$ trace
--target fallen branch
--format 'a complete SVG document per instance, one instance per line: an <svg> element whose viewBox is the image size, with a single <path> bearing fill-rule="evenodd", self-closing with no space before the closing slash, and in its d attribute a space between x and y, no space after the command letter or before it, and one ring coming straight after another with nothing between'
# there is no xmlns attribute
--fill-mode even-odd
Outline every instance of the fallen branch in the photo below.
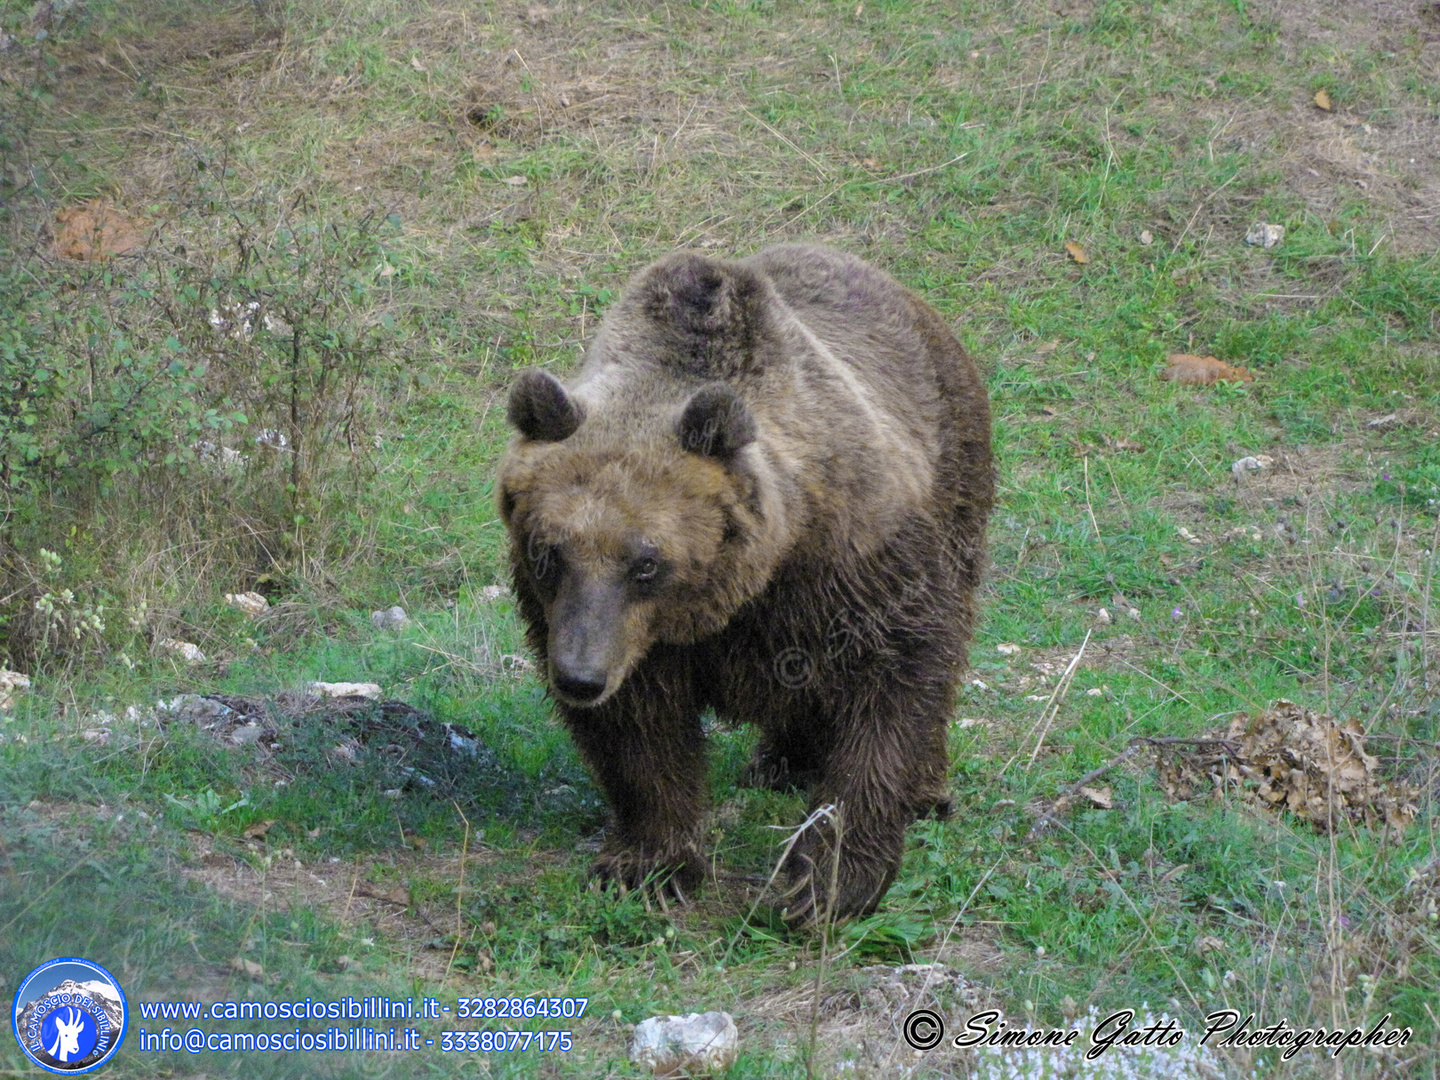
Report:
<svg viewBox="0 0 1440 1080"><path fill-rule="evenodd" d="M1026 839L1033 839L1057 821L1057 815L1067 808L1077 795L1096 780L1132 758L1141 747L1185 745L1201 746L1208 745L1221 745L1228 756L1237 756L1237 748L1232 740L1213 737L1156 737L1138 736L1131 739L1126 748L1106 763L1091 770L1064 790L1036 819L1028 833Z"/></svg>

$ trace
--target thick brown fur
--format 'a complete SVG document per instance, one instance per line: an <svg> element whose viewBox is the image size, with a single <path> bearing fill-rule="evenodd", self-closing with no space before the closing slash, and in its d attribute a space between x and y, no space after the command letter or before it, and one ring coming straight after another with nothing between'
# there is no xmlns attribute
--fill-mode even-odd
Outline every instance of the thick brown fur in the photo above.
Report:
<svg viewBox="0 0 1440 1080"><path fill-rule="evenodd" d="M917 815L949 809L947 732L972 630L993 486L988 399L976 367L936 312L885 274L846 254L819 246L786 244L736 262L677 252L640 271L604 320L581 369L566 387L542 372L526 372L512 391L509 416L520 432L500 467L498 502L512 541L514 582L521 613L564 722L609 799L614 821L595 873L633 888L663 875L681 896L700 882L707 779L701 714L711 707L722 721L757 723L763 735L753 771L765 781L807 783L813 807L839 807L837 887L830 891L838 833L829 817L807 828L787 861L787 917L797 922L867 913L879 903L899 867L905 828Z"/></svg>

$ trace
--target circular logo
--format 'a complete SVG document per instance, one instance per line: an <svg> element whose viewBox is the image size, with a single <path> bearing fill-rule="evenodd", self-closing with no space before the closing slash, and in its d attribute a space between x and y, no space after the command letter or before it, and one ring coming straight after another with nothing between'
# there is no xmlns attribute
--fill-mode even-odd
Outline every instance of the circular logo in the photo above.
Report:
<svg viewBox="0 0 1440 1080"><path fill-rule="evenodd" d="M813 680L815 673L815 664L809 653L800 648L792 647L784 650L775 656L773 663L774 676L786 689L797 690L806 686Z"/></svg>
<svg viewBox="0 0 1440 1080"><path fill-rule="evenodd" d="M128 1022L128 1007L124 993L113 976L99 964L80 958L57 958L37 967L22 980L14 999L12 1011L12 1030L23 1052L35 1064L51 1072L69 1074L90 1072L109 1062L122 1043Z"/></svg>
<svg viewBox="0 0 1440 1080"><path fill-rule="evenodd" d="M931 1010L921 1009L910 1013L903 1022L902 1033L905 1040L913 1049L924 1051L932 1049L940 1043L944 1035L944 1027L943 1020L939 1014Z"/></svg>

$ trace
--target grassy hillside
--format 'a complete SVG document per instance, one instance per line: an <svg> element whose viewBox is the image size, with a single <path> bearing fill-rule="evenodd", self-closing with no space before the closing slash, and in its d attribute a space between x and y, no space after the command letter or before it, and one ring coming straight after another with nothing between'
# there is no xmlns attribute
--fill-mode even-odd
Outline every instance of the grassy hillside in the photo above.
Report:
<svg viewBox="0 0 1440 1080"><path fill-rule="evenodd" d="M1145 1068L1178 1076L1435 1076L1440 1064L1436 744L1440 744L1440 79L1440 22L1432 5L1286 0L888 0L456 5L366 0L242 3L0 0L0 664L33 680L0 721L0 991L52 955L88 956L117 974L131 1000L520 995L589 997L569 1053L228 1055L140 1052L133 1032L110 1076L631 1076L628 1027L655 1013L727 1009L742 1030L737 1077L1001 1075L999 1057L945 1047L917 1057L899 1030L912 1008L934 1007L955 1027L984 1007L1047 1028L1128 1008L1179 1017L1192 1052L1205 1015L1223 1007L1300 1027L1412 1027L1407 1047L1326 1055L1237 1048ZM1001 485L982 623L952 736L957 817L913 827L904 870L878 915L819 937L787 934L766 907L767 877L804 801L738 786L751 734L713 732L714 871L696 904L668 912L584 887L605 812L524 658L491 491L509 379L532 364L564 374L632 271L677 246L738 255L798 237L825 240L883 266L942 312L982 364L992 397ZM313 679L372 681L417 712L351 717L302 709L294 695ZM1159 378L1168 353L1214 355L1255 378L1193 387ZM1301 762L1261 743L1308 732L1350 763ZM1344 733L1265 712L1280 698L1354 726L1370 758ZM224 694L254 712L154 707L189 693ZM476 752L452 753L436 722L467 728ZM271 603L255 620L224 599L250 589ZM398 603L408 627L380 631L368 616ZM1116 1051L1070 1075L1118 1076ZM1245 242L1264 223L1285 227L1274 247ZM29 1075L5 1038L0 1070ZM184 662L168 641L196 644L205 661Z"/></svg>

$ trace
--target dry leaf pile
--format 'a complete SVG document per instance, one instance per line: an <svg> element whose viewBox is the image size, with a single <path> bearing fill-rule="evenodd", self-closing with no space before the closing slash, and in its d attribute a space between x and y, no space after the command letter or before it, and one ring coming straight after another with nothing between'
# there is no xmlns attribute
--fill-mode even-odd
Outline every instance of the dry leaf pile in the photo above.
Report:
<svg viewBox="0 0 1440 1080"><path fill-rule="evenodd" d="M1232 366L1212 356L1203 357L1191 354L1175 353L1168 355L1168 365L1160 372L1160 378L1188 385L1209 385L1221 380L1233 382L1254 382L1255 374L1247 369Z"/></svg>
<svg viewBox="0 0 1440 1080"><path fill-rule="evenodd" d="M1371 826L1382 825L1398 837L1415 818L1418 793L1412 786L1384 781L1378 774L1378 760L1365 751L1363 731L1354 719L1343 722L1282 699L1253 717L1242 713L1232 720L1226 733L1198 748L1166 748L1157 762L1161 787L1171 799L1188 799L1211 792L1238 791L1269 810L1289 810L1324 833L1343 820Z"/></svg>
<svg viewBox="0 0 1440 1080"><path fill-rule="evenodd" d="M104 200L95 199L76 207L62 209L57 212L54 230L54 249L59 257L84 261L101 260L135 251L144 245L144 226L121 212Z"/></svg>

